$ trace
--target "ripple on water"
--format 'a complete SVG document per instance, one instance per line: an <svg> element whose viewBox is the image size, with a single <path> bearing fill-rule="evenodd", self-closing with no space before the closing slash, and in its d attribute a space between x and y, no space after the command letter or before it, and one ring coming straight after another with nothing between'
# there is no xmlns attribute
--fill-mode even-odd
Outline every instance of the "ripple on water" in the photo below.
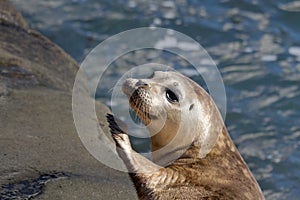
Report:
<svg viewBox="0 0 300 200"><path fill-rule="evenodd" d="M299 12L300 10L300 1L294 1L287 3L283 3L279 4L279 8L286 11L295 12Z"/></svg>

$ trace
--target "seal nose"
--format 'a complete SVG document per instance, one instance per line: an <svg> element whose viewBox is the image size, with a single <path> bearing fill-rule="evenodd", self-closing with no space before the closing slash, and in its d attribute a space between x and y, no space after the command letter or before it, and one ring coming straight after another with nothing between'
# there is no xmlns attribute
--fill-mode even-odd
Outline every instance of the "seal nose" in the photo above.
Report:
<svg viewBox="0 0 300 200"><path fill-rule="evenodd" d="M136 84L137 87L148 87L149 85L143 81L141 80L139 80Z"/></svg>

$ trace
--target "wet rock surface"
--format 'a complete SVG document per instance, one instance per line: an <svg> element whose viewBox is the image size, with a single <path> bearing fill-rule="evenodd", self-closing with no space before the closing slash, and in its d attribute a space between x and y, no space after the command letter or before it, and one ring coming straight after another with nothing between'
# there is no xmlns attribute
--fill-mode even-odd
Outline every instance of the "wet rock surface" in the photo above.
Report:
<svg viewBox="0 0 300 200"><path fill-rule="evenodd" d="M127 174L116 171L105 166L91 156L82 144L75 129L72 113L72 88L78 67L75 61L60 48L43 36L30 29L20 14L7 1L3 0L0 3L0 129L0 199L127 199L136 199L135 192ZM104 115L109 112L108 108L100 103L96 103L96 107L100 124L107 133L108 129Z"/></svg>

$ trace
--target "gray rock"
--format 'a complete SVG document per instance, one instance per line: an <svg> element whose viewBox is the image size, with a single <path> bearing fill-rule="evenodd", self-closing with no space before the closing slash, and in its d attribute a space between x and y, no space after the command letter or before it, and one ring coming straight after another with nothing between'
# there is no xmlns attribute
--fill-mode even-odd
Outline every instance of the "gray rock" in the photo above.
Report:
<svg viewBox="0 0 300 200"><path fill-rule="evenodd" d="M20 14L14 10L7 1L1 0L0 5L0 129L0 199L24 199L29 198L44 199L135 199L136 195L128 175L105 166L89 154L79 139L73 120L72 111L72 88L78 68L76 62L60 48L43 36L29 28L27 24ZM110 135L105 116L109 109L98 101L96 107L98 120L106 135Z"/></svg>

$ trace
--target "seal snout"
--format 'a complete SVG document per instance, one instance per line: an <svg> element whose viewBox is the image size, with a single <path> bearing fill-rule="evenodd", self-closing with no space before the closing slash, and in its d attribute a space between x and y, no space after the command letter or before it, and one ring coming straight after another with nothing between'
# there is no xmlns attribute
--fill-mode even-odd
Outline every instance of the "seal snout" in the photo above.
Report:
<svg viewBox="0 0 300 200"><path fill-rule="evenodd" d="M125 81L122 86L122 90L124 94L126 94L129 98L135 91L136 90L140 88L144 88L145 89L149 87L149 85L144 81L140 79L129 79L125 80Z"/></svg>
<svg viewBox="0 0 300 200"><path fill-rule="evenodd" d="M125 80L125 81L122 86L122 90L125 95L127 95L127 97L130 97L135 90L135 83L138 81L135 79L129 79Z"/></svg>
<svg viewBox="0 0 300 200"><path fill-rule="evenodd" d="M124 81L122 88L123 93L127 96L130 104L131 109L135 112L140 119L146 124L150 123L150 118L149 113L151 106L152 100L149 89L151 88L149 84L147 84L145 80L139 79L131 79L131 78Z"/></svg>
<svg viewBox="0 0 300 200"><path fill-rule="evenodd" d="M138 82L136 84L137 87L149 87L149 85L145 82L142 80L138 80Z"/></svg>

